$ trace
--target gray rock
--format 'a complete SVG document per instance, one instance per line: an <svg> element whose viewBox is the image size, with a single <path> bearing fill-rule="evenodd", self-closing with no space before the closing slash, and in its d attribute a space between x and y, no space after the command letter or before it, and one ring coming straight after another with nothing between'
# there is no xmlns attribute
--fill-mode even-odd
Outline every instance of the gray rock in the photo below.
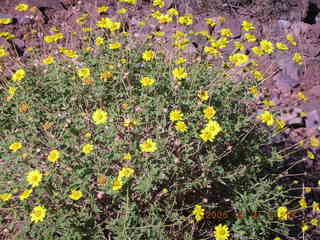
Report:
<svg viewBox="0 0 320 240"><path fill-rule="evenodd" d="M288 127L297 128L305 127L305 122L303 118L299 116L299 113L303 111L299 108L290 108L285 112L283 112L281 113L279 118L284 121L285 121Z"/></svg>
<svg viewBox="0 0 320 240"><path fill-rule="evenodd" d="M45 8L62 9L63 7L62 2L58 0L24 0L24 2L28 4L30 6L35 6L39 8Z"/></svg>
<svg viewBox="0 0 320 240"><path fill-rule="evenodd" d="M320 110L316 110L309 112L306 119L306 127L309 128L318 128L320 125Z"/></svg>
<svg viewBox="0 0 320 240"><path fill-rule="evenodd" d="M284 91L289 91L290 89L298 87L300 83L299 79L297 79L293 78L286 73L284 72L279 72L274 78L276 84L278 88L280 88Z"/></svg>
<svg viewBox="0 0 320 240"><path fill-rule="evenodd" d="M281 28L285 29L289 29L292 23L286 20L280 20L282 19L278 20L278 24Z"/></svg>

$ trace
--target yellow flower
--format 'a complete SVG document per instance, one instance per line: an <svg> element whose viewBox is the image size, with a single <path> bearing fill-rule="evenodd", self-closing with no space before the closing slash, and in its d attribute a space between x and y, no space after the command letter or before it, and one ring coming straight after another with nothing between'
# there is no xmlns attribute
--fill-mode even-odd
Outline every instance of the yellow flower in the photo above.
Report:
<svg viewBox="0 0 320 240"><path fill-rule="evenodd" d="M313 211L320 211L319 203L315 201L313 201L312 205ZM319 183L318 185L320 185Z"/></svg>
<svg viewBox="0 0 320 240"><path fill-rule="evenodd" d="M277 42L276 44L276 48L280 50L288 50L289 49L287 45L281 42Z"/></svg>
<svg viewBox="0 0 320 240"><path fill-rule="evenodd" d="M255 70L252 70L254 71L250 71L252 72L255 79L259 81L263 80L264 78L263 74L259 71Z"/></svg>
<svg viewBox="0 0 320 240"><path fill-rule="evenodd" d="M243 30L249 32L247 31L255 30L255 26L254 28L253 24L248 21L244 20L241 25L243 29Z"/></svg>
<svg viewBox="0 0 320 240"><path fill-rule="evenodd" d="M140 148L141 152L155 152L157 150L157 146L155 142L153 142L153 140L149 138L147 140L140 144Z"/></svg>
<svg viewBox="0 0 320 240"><path fill-rule="evenodd" d="M86 154L87 154L91 153L94 148L95 147L91 144L85 144L82 148L82 152Z"/></svg>
<svg viewBox="0 0 320 240"><path fill-rule="evenodd" d="M32 185L32 187L37 187L41 181L42 179L42 175L40 171L36 169L37 170L34 170L30 171L27 175L27 180L28 184Z"/></svg>
<svg viewBox="0 0 320 240"><path fill-rule="evenodd" d="M171 16L167 14L162 14L158 17L157 18L160 24L164 24L172 22L172 20L173 20Z"/></svg>
<svg viewBox="0 0 320 240"><path fill-rule="evenodd" d="M106 81L111 78L112 78L113 75L112 72L104 72L100 74L100 79L104 81Z"/></svg>
<svg viewBox="0 0 320 240"><path fill-rule="evenodd" d="M248 62L249 61L249 57L245 54L239 53L235 53L237 54L234 54L230 56L229 57L229 61L233 63L234 64L236 65L234 66L240 66Z"/></svg>
<svg viewBox="0 0 320 240"><path fill-rule="evenodd" d="M233 35L233 34L230 29L226 28L222 28L220 31L220 35L225 37L229 37Z"/></svg>
<svg viewBox="0 0 320 240"><path fill-rule="evenodd" d="M109 7L105 5L103 5L97 8L97 12L101 14L102 13L104 13L108 11Z"/></svg>
<svg viewBox="0 0 320 240"><path fill-rule="evenodd" d="M219 19L220 23L224 23L225 21L225 17L219 16Z"/></svg>
<svg viewBox="0 0 320 240"><path fill-rule="evenodd" d="M281 240L281 238L280 237L276 237L272 240Z"/></svg>
<svg viewBox="0 0 320 240"><path fill-rule="evenodd" d="M207 101L209 98L208 91L202 91L202 90L198 92L198 97L199 97L201 101Z"/></svg>
<svg viewBox="0 0 320 240"><path fill-rule="evenodd" d="M29 5L24 3L22 3L18 4L15 8L15 10L20 11L27 11L29 9Z"/></svg>
<svg viewBox="0 0 320 240"><path fill-rule="evenodd" d="M296 46L297 44L297 42L295 40L293 35L291 34L287 34L286 39L287 37L287 39L290 43L291 45Z"/></svg>
<svg viewBox="0 0 320 240"><path fill-rule="evenodd" d="M85 67L83 68L81 68L77 70L78 76L82 79L90 77L90 69Z"/></svg>
<svg viewBox="0 0 320 240"><path fill-rule="evenodd" d="M109 49L114 50L121 48L122 44L119 42L114 42L112 43L111 43L107 46L109 46Z"/></svg>
<svg viewBox="0 0 320 240"><path fill-rule="evenodd" d="M112 22L112 20L110 24L107 28L112 32L113 32L120 29L121 25L121 23L119 22Z"/></svg>
<svg viewBox="0 0 320 240"><path fill-rule="evenodd" d="M0 24L9 24L13 21L12 20L11 18L0 18Z"/></svg>
<svg viewBox="0 0 320 240"><path fill-rule="evenodd" d="M159 37L159 38L164 36L165 34L165 32L157 31L153 33L155 37Z"/></svg>
<svg viewBox="0 0 320 240"><path fill-rule="evenodd" d="M13 86L9 87L9 89L7 91L9 96L12 97L14 96L17 89L16 87L11 87Z"/></svg>
<svg viewBox="0 0 320 240"><path fill-rule="evenodd" d="M257 87L253 86L254 87L250 87L249 90L252 95L256 97L260 94L259 89L258 91Z"/></svg>
<svg viewBox="0 0 320 240"><path fill-rule="evenodd" d="M93 135L89 132L87 132L87 134L86 132L84 136L87 138L89 138Z"/></svg>
<svg viewBox="0 0 320 240"><path fill-rule="evenodd" d="M272 54L274 49L273 44L273 43L267 40L261 40L260 43L260 47L265 53Z"/></svg>
<svg viewBox="0 0 320 240"><path fill-rule="evenodd" d="M9 54L4 48L0 48L0 57L8 56Z"/></svg>
<svg viewBox="0 0 320 240"><path fill-rule="evenodd" d="M286 125L284 120L280 120L276 119L275 121L277 129L279 130L284 128L285 126Z"/></svg>
<svg viewBox="0 0 320 240"><path fill-rule="evenodd" d="M107 177L103 175L99 175L97 178L97 182L99 185L103 185L107 183Z"/></svg>
<svg viewBox="0 0 320 240"><path fill-rule="evenodd" d="M212 27L216 26L217 23L212 19L210 18L206 18L205 20L208 25Z"/></svg>
<svg viewBox="0 0 320 240"><path fill-rule="evenodd" d="M256 41L256 37L252 34L250 33L246 33L245 35L244 33L244 38L249 42L255 42Z"/></svg>
<svg viewBox="0 0 320 240"><path fill-rule="evenodd" d="M9 148L12 152L16 152L23 147L23 146L21 142L16 142L12 144L9 146Z"/></svg>
<svg viewBox="0 0 320 240"><path fill-rule="evenodd" d="M18 69L12 76L12 80L15 81L20 81L25 78L26 73L24 69Z"/></svg>
<svg viewBox="0 0 320 240"><path fill-rule="evenodd" d="M144 77L140 79L140 82L142 86L151 86L155 83L155 79L147 77Z"/></svg>
<svg viewBox="0 0 320 240"><path fill-rule="evenodd" d="M226 48L229 42L230 41L226 38L228 37L223 37L219 38L216 42L211 42L212 47L218 47L220 49Z"/></svg>
<svg viewBox="0 0 320 240"><path fill-rule="evenodd" d="M163 194L166 194L170 191L166 188L163 188L162 191Z"/></svg>
<svg viewBox="0 0 320 240"><path fill-rule="evenodd" d="M197 222L202 220L204 218L204 214L205 210L200 206L202 205L196 204L193 211L192 212L193 215L195 215L195 218Z"/></svg>
<svg viewBox="0 0 320 240"><path fill-rule="evenodd" d="M143 57L143 60L147 61L151 61L155 56L155 52L151 50L146 50L143 54L142 59Z"/></svg>
<svg viewBox="0 0 320 240"><path fill-rule="evenodd" d="M20 104L19 107L19 111L23 113L27 112L29 109L29 105L24 103L22 104Z"/></svg>
<svg viewBox="0 0 320 240"><path fill-rule="evenodd" d="M104 45L104 41L105 42L103 37L97 37L95 40L95 44L96 46L100 46Z"/></svg>
<svg viewBox="0 0 320 240"><path fill-rule="evenodd" d="M182 132L186 132L188 130L188 126L182 121L177 121L175 125L175 129L178 131Z"/></svg>
<svg viewBox="0 0 320 240"><path fill-rule="evenodd" d="M181 57L180 56L177 60L176 58L175 64L179 65L185 63L186 61L186 59Z"/></svg>
<svg viewBox="0 0 320 240"><path fill-rule="evenodd" d="M183 114L180 110L172 110L169 115L170 119L172 122L182 120L184 115Z"/></svg>
<svg viewBox="0 0 320 240"><path fill-rule="evenodd" d="M262 48L260 47L256 47L258 46L254 47L253 46L252 50L255 55L259 56L263 56L264 54L264 52Z"/></svg>
<svg viewBox="0 0 320 240"><path fill-rule="evenodd" d="M117 13L121 15L122 15L126 14L127 10L128 9L122 8L118 10Z"/></svg>
<svg viewBox="0 0 320 240"><path fill-rule="evenodd" d="M302 232L306 232L309 228L309 226L307 224L303 223L302 222L301 227Z"/></svg>
<svg viewBox="0 0 320 240"><path fill-rule="evenodd" d="M53 57L51 56L47 56L49 57L45 58L42 60L43 64L49 65L50 64L54 63L55 61Z"/></svg>
<svg viewBox="0 0 320 240"><path fill-rule="evenodd" d="M265 111L257 117L257 119L262 121L262 122L267 124L268 126L272 126L274 122L274 120L272 115L269 111Z"/></svg>
<svg viewBox="0 0 320 240"><path fill-rule="evenodd" d="M168 15L171 16L178 16L179 14L178 10L174 8L170 8L167 12Z"/></svg>
<svg viewBox="0 0 320 240"><path fill-rule="evenodd" d="M117 191L121 189L123 185L123 183L120 177L116 177L118 178L115 178L114 182L113 180L112 190Z"/></svg>
<svg viewBox="0 0 320 240"><path fill-rule="evenodd" d="M143 21L139 21L138 24L140 27L144 27L145 26L145 22Z"/></svg>
<svg viewBox="0 0 320 240"><path fill-rule="evenodd" d="M130 161L132 159L132 155L129 153L125 153L127 154L123 154L122 158L127 161Z"/></svg>
<svg viewBox="0 0 320 240"><path fill-rule="evenodd" d="M172 73L174 77L175 78L179 80L187 78L188 74L185 70L184 68L180 67L179 68L175 68L172 72Z"/></svg>
<svg viewBox="0 0 320 240"><path fill-rule="evenodd" d="M314 218L310 221L311 225L312 225L317 227L319 224L319 220L316 218Z"/></svg>
<svg viewBox="0 0 320 240"><path fill-rule="evenodd" d="M5 201L10 201L8 200L12 199L12 194L10 193L3 193L1 194L0 195L0 200Z"/></svg>
<svg viewBox="0 0 320 240"><path fill-rule="evenodd" d="M19 197L20 200L24 200L30 196L30 195L33 191L33 189L28 189L26 190L22 193L21 194Z"/></svg>
<svg viewBox="0 0 320 240"><path fill-rule="evenodd" d="M308 101L309 99L309 98L305 96L302 92L298 92L296 95L298 98L304 101Z"/></svg>
<svg viewBox="0 0 320 240"><path fill-rule="evenodd" d="M305 187L305 191L306 193L310 193L312 190L312 188L310 187Z"/></svg>
<svg viewBox="0 0 320 240"><path fill-rule="evenodd" d="M204 49L204 52L211 55L216 56L220 56L221 54L221 52L215 48L214 47L210 47L206 46Z"/></svg>
<svg viewBox="0 0 320 240"><path fill-rule="evenodd" d="M186 26L191 25L193 24L193 16L191 14L187 14L187 15L179 17L178 20L178 22L182 25L188 25Z"/></svg>
<svg viewBox="0 0 320 240"><path fill-rule="evenodd" d="M125 119L123 123L123 127L124 126L128 128L133 127L137 125L138 125L138 121L136 120Z"/></svg>
<svg viewBox="0 0 320 240"><path fill-rule="evenodd" d="M33 222L37 223L43 221L46 215L46 208L40 205L38 206L33 208L33 209L30 215L31 217L31 222Z"/></svg>
<svg viewBox="0 0 320 240"><path fill-rule="evenodd" d="M315 156L312 152L308 151L307 152L308 159L309 158L313 160L315 159Z"/></svg>
<svg viewBox="0 0 320 240"><path fill-rule="evenodd" d="M275 106L275 103L271 100L266 100L268 99L264 100L263 99L263 104L264 104L266 108L273 107Z"/></svg>
<svg viewBox="0 0 320 240"><path fill-rule="evenodd" d="M107 112L106 112L101 109L97 109L93 114L92 117L95 124L98 125L103 124L107 122L107 118L108 116Z"/></svg>
<svg viewBox="0 0 320 240"><path fill-rule="evenodd" d="M215 109L211 106L208 106L207 108L203 110L203 113L206 119L210 120L216 113Z"/></svg>
<svg viewBox="0 0 320 240"><path fill-rule="evenodd" d="M112 20L108 18L101 18L96 24L98 27L103 28L108 28L112 22Z"/></svg>
<svg viewBox="0 0 320 240"><path fill-rule="evenodd" d="M240 42L239 41L235 41L234 44L234 48L238 50L243 51L245 50L245 46Z"/></svg>
<svg viewBox="0 0 320 240"><path fill-rule="evenodd" d="M294 53L292 57L293 61L297 64L299 65L303 64L303 62L301 54L297 53Z"/></svg>
<svg viewBox="0 0 320 240"><path fill-rule="evenodd" d="M218 240L226 240L228 239L230 235L228 226L226 225L219 224L219 225L215 227L214 234L215 239Z"/></svg>
<svg viewBox="0 0 320 240"><path fill-rule="evenodd" d="M280 207L278 207L277 212L277 217L281 220L287 220L288 218L288 209L286 207L282 206Z"/></svg>
<svg viewBox="0 0 320 240"><path fill-rule="evenodd" d="M217 135L218 135L221 130L222 132L222 129L218 122L216 121L209 120L209 121L206 125L204 129L201 130L200 135L199 135L202 140L206 142L208 141L212 142L216 136Z"/></svg>
<svg viewBox="0 0 320 240"><path fill-rule="evenodd" d="M163 0L153 0L153 6L161 8L163 8L165 4Z"/></svg>
<svg viewBox="0 0 320 240"><path fill-rule="evenodd" d="M52 43L56 40L55 39L53 35L46 35L48 36L44 36L44 41L47 43Z"/></svg>
<svg viewBox="0 0 320 240"><path fill-rule="evenodd" d="M118 177L120 178L124 177L128 178L133 175L135 171L133 170L135 169L129 168L122 168L119 172L119 173Z"/></svg>
<svg viewBox="0 0 320 240"><path fill-rule="evenodd" d="M301 207L302 208L307 208L307 203L305 199L301 199L299 202L299 204Z"/></svg>
<svg viewBox="0 0 320 240"><path fill-rule="evenodd" d="M320 147L320 140L314 136L313 135L310 139L310 145L313 147Z"/></svg>
<svg viewBox="0 0 320 240"><path fill-rule="evenodd" d="M47 158L48 160L49 161L53 163L55 163L60 157L60 152L57 150L54 150L50 151L50 152Z"/></svg>
<svg viewBox="0 0 320 240"><path fill-rule="evenodd" d="M75 51L68 49L62 49L62 53L67 57L71 58L75 58L78 57L77 53Z"/></svg>
<svg viewBox="0 0 320 240"><path fill-rule="evenodd" d="M78 199L82 198L83 194L80 190L73 190L72 190L70 195L69 193L69 198L76 201L76 200L80 200Z"/></svg>

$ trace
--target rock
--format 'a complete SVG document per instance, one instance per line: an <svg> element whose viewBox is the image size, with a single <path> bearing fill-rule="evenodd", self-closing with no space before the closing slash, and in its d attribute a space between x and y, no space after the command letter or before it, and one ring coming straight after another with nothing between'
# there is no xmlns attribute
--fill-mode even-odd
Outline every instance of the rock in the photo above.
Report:
<svg viewBox="0 0 320 240"><path fill-rule="evenodd" d="M320 108L320 101L316 99L314 99L309 101L308 101L301 104L300 107L304 112L310 112L315 110L319 110Z"/></svg>
<svg viewBox="0 0 320 240"><path fill-rule="evenodd" d="M280 20L282 19L278 20L278 25L283 29L289 29L292 23L286 20Z"/></svg>
<svg viewBox="0 0 320 240"><path fill-rule="evenodd" d="M192 44L193 44L195 48L200 48L200 49L206 45L207 43L207 38L201 35L197 34L198 35L194 34L189 38Z"/></svg>
<svg viewBox="0 0 320 240"><path fill-rule="evenodd" d="M279 118L284 121L285 121L288 127L297 128L301 128L305 127L305 122L303 118L299 116L299 113L303 111L299 108L288 108L287 110L281 113Z"/></svg>
<svg viewBox="0 0 320 240"><path fill-rule="evenodd" d="M306 127L309 128L319 128L320 124L320 110L314 110L310 112L309 112L306 118Z"/></svg>
<svg viewBox="0 0 320 240"><path fill-rule="evenodd" d="M306 23L302 22L296 22L291 25L291 29L292 33L296 36L299 36L305 34L308 30L310 25Z"/></svg>
<svg viewBox="0 0 320 240"><path fill-rule="evenodd" d="M57 0L24 0L24 4L25 3L32 7L33 6L40 8L48 8L59 9L63 9L63 6L61 1Z"/></svg>
<svg viewBox="0 0 320 240"><path fill-rule="evenodd" d="M279 89L280 88L282 91L283 92L289 91L293 88L294 88L298 87L300 83L299 80L295 79L291 77L286 73L285 72L281 72L274 76L275 83Z"/></svg>
<svg viewBox="0 0 320 240"><path fill-rule="evenodd" d="M15 38L17 39L13 39L11 42L14 49L16 49L17 52L19 56L22 56L24 53L26 47L25 46L25 42L23 40L19 39Z"/></svg>
<svg viewBox="0 0 320 240"><path fill-rule="evenodd" d="M295 64L289 55L286 55L277 60L278 65L281 70L292 78L298 80L299 78L299 68L297 64Z"/></svg>

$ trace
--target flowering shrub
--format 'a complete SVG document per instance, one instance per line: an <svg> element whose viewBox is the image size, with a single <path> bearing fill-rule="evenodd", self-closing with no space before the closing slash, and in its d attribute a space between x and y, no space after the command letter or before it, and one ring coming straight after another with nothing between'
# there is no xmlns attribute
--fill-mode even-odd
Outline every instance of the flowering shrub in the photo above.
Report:
<svg viewBox="0 0 320 240"><path fill-rule="evenodd" d="M290 44L280 43L274 44L267 40L258 41L254 35L255 25L247 20L242 23L245 38L233 42L231 29L222 28L218 40L208 33L201 33L209 40L204 49L205 55L195 59L188 58L184 51L188 46L190 33L177 30L171 37L174 57L170 59L158 48L153 45L154 38L166 35L159 32L141 43L137 41L134 47L128 48L129 34L123 32L121 19L127 12L126 6L137 4L132 0L121 0L117 19L110 16L97 19L95 29L86 30L83 34L92 34L93 41L85 48L76 50L60 47L65 35L58 33L44 37L43 43L49 45L52 51L42 56L34 55L41 64L37 69L29 63L16 69L6 81L7 90L0 93L3 103L0 119L1 129L0 152L2 173L0 177L0 223L21 239L214 239L218 240L235 239L270 239L288 235L290 227L282 223L291 220L290 210L306 209L310 201L304 199L296 205L288 198L289 187L282 188L280 179L286 166L282 163L285 153L273 147L270 132L275 133L284 129L286 124L270 109L274 104L265 98L265 110L258 114L246 102L256 101L260 94L258 83L264 79L264 74L255 68L254 60L245 55L246 42L257 43L252 49L256 58L288 49L295 41L293 36L286 37ZM153 12L152 16L161 24L173 21L183 26L193 25L193 17L190 13L181 17L177 9L170 8L165 16L160 12ZM247 73L245 80L236 83L226 77L226 69L233 67ZM232 43L237 52L223 60L222 65L214 64L209 59L222 57L221 51ZM165 1L151 1L156 10L164 8ZM105 5L97 7L97 13L107 15L109 7ZM209 213L221 209L223 218L211 218ZM298 64L303 64L302 55L295 53L292 60ZM80 25L84 25L89 15L82 15L75 21ZM208 25L215 26L224 22L223 18L216 22L211 19L205 19ZM320 146L320 140L315 136L309 141L313 147ZM16 11L27 11L27 6L19 4ZM9 54L6 49L1 49L1 57L5 59ZM275 214L257 214L252 218L252 212L270 212ZM303 221L302 232L306 232L309 225ZM22 222L24 226L17 231L16 222ZM315 211L320 211L316 201L312 206ZM315 155L309 150L308 157L315 159ZM307 101L302 92L297 97ZM268 152L261 149L272 146ZM97 54L90 54L95 49Z"/></svg>

